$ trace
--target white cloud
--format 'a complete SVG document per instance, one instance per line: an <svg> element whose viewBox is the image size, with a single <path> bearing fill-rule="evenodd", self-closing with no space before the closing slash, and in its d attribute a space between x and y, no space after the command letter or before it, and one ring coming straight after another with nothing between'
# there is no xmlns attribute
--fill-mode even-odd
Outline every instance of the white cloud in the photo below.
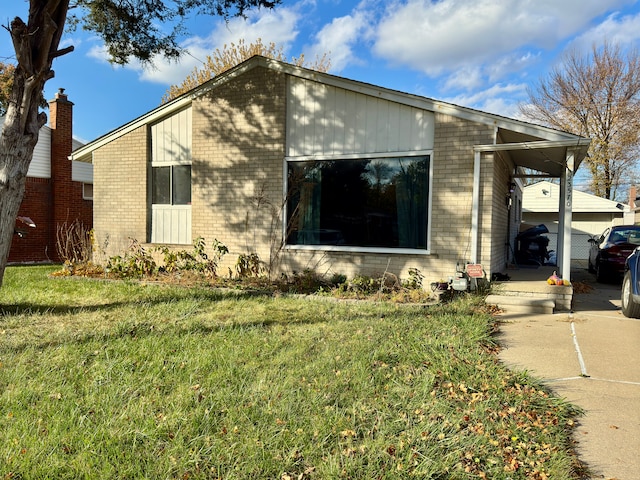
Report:
<svg viewBox="0 0 640 480"><path fill-rule="evenodd" d="M458 105L464 106L500 115L507 117L514 118L518 115L518 100L525 96L527 89L527 84L519 84L512 83L504 85L502 84L497 84L485 90L476 91L472 94L455 96L445 99L445 101Z"/></svg>
<svg viewBox="0 0 640 480"><path fill-rule="evenodd" d="M498 58L486 64L484 70L490 82L493 82L503 78L508 75L516 73L520 75L526 76L528 71L534 64L540 60L540 54L531 52L519 53L517 52L512 54L508 54Z"/></svg>
<svg viewBox="0 0 640 480"><path fill-rule="evenodd" d="M246 43L250 43L260 38L266 43L272 42L284 46L286 50L296 38L298 34L297 23L301 15L295 6L291 8L281 8L274 10L255 10L250 12L246 19L238 18L231 19L227 22L221 21L216 22L216 26L206 40L207 46L215 49L232 42L237 43L239 39L244 39Z"/></svg>
<svg viewBox="0 0 640 480"><path fill-rule="evenodd" d="M372 14L363 2L351 14L333 19L331 23L326 24L315 36L316 41L314 45L307 47L309 59L322 56L327 53L331 61L331 70L338 73L348 65L362 62L355 53L354 46L360 41L370 36L370 27Z"/></svg>
<svg viewBox="0 0 640 480"><path fill-rule="evenodd" d="M398 68L397 75L408 75L406 68L437 78L429 88L429 94L439 98L450 96L450 102L511 117L518 116L517 102L527 97L525 82L538 75L547 51L556 53L559 45L587 28L599 17L637 0L360 0L355 6L336 0L299 0L289 5L272 10L251 11L246 19L235 18L226 23L220 20L211 23L208 30L203 31L204 19L198 19L196 32L182 44L190 52L176 64L158 59L154 69L144 69L137 61L125 67L136 72L140 80L166 85L179 84L205 57L224 45L243 39L248 43L259 39L281 45L288 56L304 53L308 61L327 53L331 61L331 72L338 73L352 65L369 67L374 84L391 71L382 64L380 71L372 69L371 54ZM603 38L613 41L636 43L640 34L640 15L623 17L614 14L576 39L574 45L589 45ZM89 54L106 62L105 49L96 47ZM477 94L453 95L460 92L473 92ZM421 84L429 85L422 76Z"/></svg>
<svg viewBox="0 0 640 480"><path fill-rule="evenodd" d="M435 2L428 0L409 0L404 3L393 3L379 25L374 49L378 55L397 65L406 66L435 77L445 72L461 68L470 68L490 61L507 63L504 58L520 50L523 58L528 56L527 50L550 49L586 26L594 18L618 5L627 4L631 0L564 0L560 2L556 0L502 0L443 0Z"/></svg>
<svg viewBox="0 0 640 480"><path fill-rule="evenodd" d="M217 21L211 33L205 37L193 37L182 43L189 53L182 57L178 63L170 62L160 59L155 61L155 68L143 70L140 79L169 85L180 83L195 67L200 66L202 61L217 49L222 49L225 44L238 43L242 38L247 44L254 42L260 38L266 44L273 42L287 51L298 35L296 24L299 18L299 14L294 7L274 10L263 10L253 11L248 14L246 19L240 18L234 18L227 22Z"/></svg>
<svg viewBox="0 0 640 480"><path fill-rule="evenodd" d="M87 53L88 57L98 61L108 63L108 55L106 47L103 45L95 45L91 47Z"/></svg>
<svg viewBox="0 0 640 480"><path fill-rule="evenodd" d="M446 80L444 86L444 90L455 90L460 89L469 90L480 87L483 84L481 68L477 66L470 66L461 68L451 74Z"/></svg>
<svg viewBox="0 0 640 480"><path fill-rule="evenodd" d="M590 51L593 45L602 45L606 42L622 45L630 45L637 44L640 39L640 14L632 15L621 17L615 13L607 17L603 22L579 36L569 44L569 48L575 49L586 53Z"/></svg>
<svg viewBox="0 0 640 480"><path fill-rule="evenodd" d="M83 42L83 40L81 36L77 35L76 36L70 37L63 37L60 42L59 47L60 48L64 48L68 46L74 46L74 48L78 48Z"/></svg>
<svg viewBox="0 0 640 480"><path fill-rule="evenodd" d="M482 65L471 65L457 69L445 77L444 82L441 89L445 92L464 90L462 91L472 91L483 87L488 83L492 84L515 73L519 77L526 79L530 68L538 59L538 55L527 54L523 55L513 54L502 57ZM502 89L501 93L504 93L513 91L513 86L508 89Z"/></svg>

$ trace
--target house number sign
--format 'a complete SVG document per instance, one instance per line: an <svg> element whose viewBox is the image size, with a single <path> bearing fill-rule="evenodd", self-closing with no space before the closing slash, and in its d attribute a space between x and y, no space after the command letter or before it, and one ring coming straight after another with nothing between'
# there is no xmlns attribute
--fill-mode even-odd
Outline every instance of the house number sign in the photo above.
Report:
<svg viewBox="0 0 640 480"><path fill-rule="evenodd" d="M567 170L566 183L565 182L566 188L566 207L570 207L572 203L572 192L573 176L573 172L570 171L572 170Z"/></svg>

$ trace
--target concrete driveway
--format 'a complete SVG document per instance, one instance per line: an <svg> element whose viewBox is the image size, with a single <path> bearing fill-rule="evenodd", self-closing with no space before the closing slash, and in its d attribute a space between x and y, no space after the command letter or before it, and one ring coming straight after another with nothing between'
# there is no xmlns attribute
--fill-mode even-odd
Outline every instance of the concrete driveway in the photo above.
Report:
<svg viewBox="0 0 640 480"><path fill-rule="evenodd" d="M589 293L574 294L574 313L560 313L549 315L505 313L499 317L503 322L498 339L503 347L499 357L510 367L526 370L542 380L558 395L585 409L585 416L581 417L575 433L578 455L587 465L595 479L640 480L640 320L625 318L620 311L620 284L596 284L595 277L584 270L572 271L572 280L594 287Z"/></svg>

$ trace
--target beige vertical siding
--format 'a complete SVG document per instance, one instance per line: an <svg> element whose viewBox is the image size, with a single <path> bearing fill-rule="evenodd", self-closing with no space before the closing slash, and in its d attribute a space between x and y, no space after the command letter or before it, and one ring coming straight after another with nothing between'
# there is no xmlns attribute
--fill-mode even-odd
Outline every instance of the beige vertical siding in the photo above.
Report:
<svg viewBox="0 0 640 480"><path fill-rule="evenodd" d="M434 133L434 116L431 112L309 80L292 77L289 81L287 120L288 124L287 139L287 156L291 157L312 155L325 156L429 150L433 149Z"/></svg>
<svg viewBox="0 0 640 480"><path fill-rule="evenodd" d="M152 149L152 161L155 164L168 163L187 163L191 161L192 129L192 121L191 108L187 108L170 116L151 126Z"/></svg>
<svg viewBox="0 0 640 480"><path fill-rule="evenodd" d="M161 120L150 127L151 141L151 163L153 167L181 164L192 164L192 108L188 107ZM153 205L151 210L150 227L150 241L155 243L191 245L192 240L191 205Z"/></svg>

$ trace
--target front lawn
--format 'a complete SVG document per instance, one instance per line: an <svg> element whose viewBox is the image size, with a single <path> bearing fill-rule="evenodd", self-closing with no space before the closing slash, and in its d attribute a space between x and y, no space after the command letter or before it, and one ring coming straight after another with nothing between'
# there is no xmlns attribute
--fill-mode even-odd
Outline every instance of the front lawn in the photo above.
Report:
<svg viewBox="0 0 640 480"><path fill-rule="evenodd" d="M139 479L394 479L411 478L576 479L579 467L569 446L576 409L552 395L526 373L510 371L498 362L491 334L495 319L480 310L473 297L431 307L320 298L259 295L237 291L70 278L49 278L56 267L12 267L7 270L0 296L0 479Z"/></svg>

